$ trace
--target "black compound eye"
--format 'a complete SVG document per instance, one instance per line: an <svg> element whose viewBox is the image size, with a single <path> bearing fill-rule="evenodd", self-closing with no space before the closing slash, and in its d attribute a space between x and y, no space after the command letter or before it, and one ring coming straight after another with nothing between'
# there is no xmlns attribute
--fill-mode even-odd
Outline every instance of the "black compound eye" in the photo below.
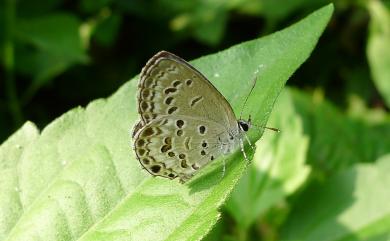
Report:
<svg viewBox="0 0 390 241"><path fill-rule="evenodd" d="M248 123L247 123L243 121L239 121L238 123L242 129L243 130L246 132L249 130L249 126Z"/></svg>

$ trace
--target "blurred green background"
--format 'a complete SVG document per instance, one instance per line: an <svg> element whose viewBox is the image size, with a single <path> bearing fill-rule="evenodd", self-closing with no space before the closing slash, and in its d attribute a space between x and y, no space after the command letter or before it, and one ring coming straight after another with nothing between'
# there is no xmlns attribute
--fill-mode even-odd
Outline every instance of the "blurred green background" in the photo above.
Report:
<svg viewBox="0 0 390 241"><path fill-rule="evenodd" d="M168 50L188 60L221 50L238 43L270 34L297 21L330 1L294 0L193 0L85 0L81 1L51 0L30 1L26 0L0 0L0 143L29 119L41 129L61 114L78 105L84 106L94 99L108 96L139 72L148 59L160 50ZM351 189L338 184L349 176L369 172L362 167L351 170L346 169L356 163L374 163L383 155L390 152L390 1L368 0L339 0L335 2L335 13L312 55L288 81L289 92L280 99L278 114L283 115L290 114L300 120L298 125L310 138L310 145L304 137L297 137L297 143L307 143L294 154L313 169L310 175L312 182L308 182L308 172L303 175L300 167L296 178L285 177L290 182L293 178L296 182L280 198L271 193L270 206L257 207L250 220L241 212L250 206L250 200L239 200L245 196L245 182L253 185L250 175L244 178L228 203L222 218L208 239L217 241L223 236L228 240L277 240L282 225L299 233L293 221L285 222L287 216L291 215L288 220L308 220L300 211L304 210L308 196L322 196L335 198L311 200L319 205L325 200L329 203L338 202L337 195ZM296 113L287 111L293 99ZM386 161L377 161L378 169L384 168ZM389 240L387 236L378 236L376 240ZM310 227L311 223L307 221L301 225ZM350 200L342 199L347 207ZM262 180L255 182L262 188ZM282 127L283 123L270 122ZM340 141L343 145L335 144L334 140ZM254 177L260 175L252 169ZM283 197L290 195L287 203ZM327 227L333 232L337 227ZM390 206L385 200L381 205ZM306 239L316 241L315 236ZM271 142L269 149L276 148ZM286 230L282 237L289 236ZM307 156L299 156L303 151ZM262 189L277 190L268 187Z"/></svg>
<svg viewBox="0 0 390 241"><path fill-rule="evenodd" d="M27 120L31 120L41 128L69 109L79 105L85 106L91 100L110 95L122 84L136 74L153 54L162 49L170 51L188 60L217 51L241 42L269 34L290 24L330 1L321 1L301 0L286 1L278 0L232 0L228 1L208 0L189 1L175 0L156 0L152 1L130 0L85 0L81 1L49 0L32 1L1 0L0 5L0 52L1 56L0 109L0 141L4 140ZM322 90L327 98L344 110L351 108L351 101L358 101L370 108L383 109L387 108L383 97L380 93L380 84L375 85L373 62L367 56L367 45L370 38L370 25L387 25L387 32L389 27L385 17L371 18L382 11L388 11L388 8L378 9L367 1L340 0L335 2L335 13L318 46L311 57L289 81L288 85L295 86L306 91Z"/></svg>

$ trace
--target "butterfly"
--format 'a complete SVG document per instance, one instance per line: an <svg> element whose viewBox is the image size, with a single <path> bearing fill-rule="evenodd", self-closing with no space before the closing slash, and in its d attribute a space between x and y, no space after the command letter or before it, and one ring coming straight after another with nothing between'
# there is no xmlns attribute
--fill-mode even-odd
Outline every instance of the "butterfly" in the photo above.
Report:
<svg viewBox="0 0 390 241"><path fill-rule="evenodd" d="M179 57L166 51L161 51L154 55L147 63L141 72L138 87L137 102L140 119L133 129L132 137L134 141L133 148L140 163L150 174L172 179L179 178L182 183L186 182L202 168L222 155L227 155L240 147L246 160L247 158L244 149L243 138L252 125L250 120L237 119L232 108L227 100L212 84L208 79L186 61Z"/></svg>

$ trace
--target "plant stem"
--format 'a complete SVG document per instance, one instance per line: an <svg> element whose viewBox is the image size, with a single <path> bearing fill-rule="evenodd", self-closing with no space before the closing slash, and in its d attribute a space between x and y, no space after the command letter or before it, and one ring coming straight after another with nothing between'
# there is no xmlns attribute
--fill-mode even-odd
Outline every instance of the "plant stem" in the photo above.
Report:
<svg viewBox="0 0 390 241"><path fill-rule="evenodd" d="M16 0L5 0L5 13L4 39L4 54L3 58L5 73L6 97L7 95L8 106L12 116L13 120L15 126L19 126L22 121L22 114L18 98L17 97L15 82L14 73L14 67L15 63L14 56L14 46L13 31L14 27L15 17Z"/></svg>

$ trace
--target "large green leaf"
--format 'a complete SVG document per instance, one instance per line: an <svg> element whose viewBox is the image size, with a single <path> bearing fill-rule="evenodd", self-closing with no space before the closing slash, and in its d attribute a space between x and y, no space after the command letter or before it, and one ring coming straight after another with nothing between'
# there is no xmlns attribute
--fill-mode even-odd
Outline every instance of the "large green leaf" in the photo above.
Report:
<svg viewBox="0 0 390 241"><path fill-rule="evenodd" d="M359 164L348 169L331 178L323 183L316 183L310 186L300 198L296 200L297 206L289 218L282 232L281 240L307 241L314 240L312 241L369 240L389 240L390 236L390 207L389 203L390 195L389 189L390 181L390 154L378 159L376 163L368 164Z"/></svg>
<svg viewBox="0 0 390 241"><path fill-rule="evenodd" d="M367 46L367 53L368 59L370 66L373 79L375 84L382 96L386 102L387 106L390 107L390 36L390 10L383 5L381 1L368 1L368 5L371 18L369 36Z"/></svg>
<svg viewBox="0 0 390 241"><path fill-rule="evenodd" d="M18 220L5 240L184 240L199 240L210 230L219 217L218 208L224 201L241 175L246 166L241 153L237 152L228 158L226 175L222 177L221 159L203 170L193 180L185 185L161 178L153 178L141 168L131 148L129 132L137 120L136 106L137 76L108 99L94 101L85 108L77 108L68 112L45 128L39 138L27 147L18 164L17 181L11 188L18 188L20 197L20 211L8 215ZM240 109L244 98L251 87L253 78L257 70L261 76L244 112L246 117L250 113L258 125L266 123L274 102L287 79L308 57L316 44L332 13L334 7L330 5L319 10L298 23L284 30L263 38L238 45L219 53L201 58L192 63L211 80L230 102L237 113ZM258 140L262 134L255 130L250 136L252 141Z"/></svg>

